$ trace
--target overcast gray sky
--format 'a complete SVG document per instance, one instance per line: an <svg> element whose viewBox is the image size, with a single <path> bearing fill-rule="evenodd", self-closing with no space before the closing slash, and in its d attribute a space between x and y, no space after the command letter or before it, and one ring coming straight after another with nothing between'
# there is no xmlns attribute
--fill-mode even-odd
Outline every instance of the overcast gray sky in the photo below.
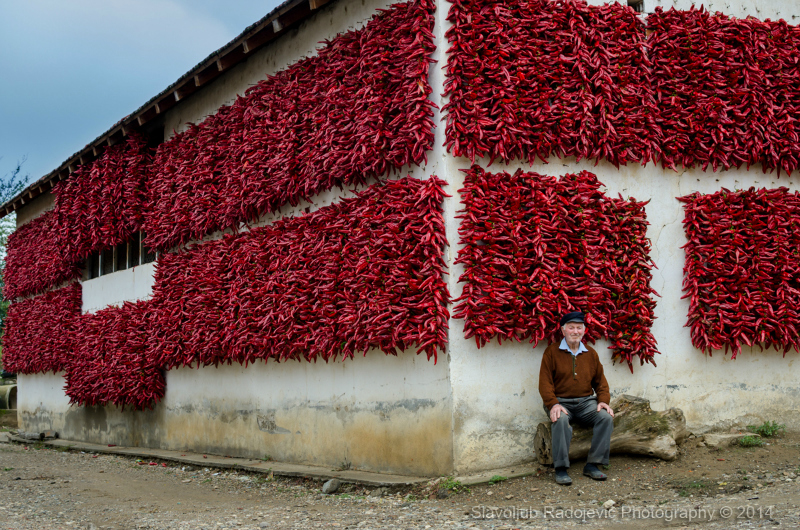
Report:
<svg viewBox="0 0 800 530"><path fill-rule="evenodd" d="M201 60L280 4L279 0L33 0L0 0L0 167L0 177L6 176L20 159L28 157L23 169L33 181L54 169L68 157L165 88Z"/></svg>

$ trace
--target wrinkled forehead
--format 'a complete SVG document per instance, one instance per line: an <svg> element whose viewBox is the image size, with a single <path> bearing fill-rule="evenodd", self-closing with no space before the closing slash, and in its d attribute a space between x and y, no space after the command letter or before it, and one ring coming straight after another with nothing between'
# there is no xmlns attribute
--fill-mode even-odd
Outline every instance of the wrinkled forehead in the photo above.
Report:
<svg viewBox="0 0 800 530"><path fill-rule="evenodd" d="M577 328L582 328L586 325L585 324L581 322L566 322L563 327L566 328L574 327Z"/></svg>

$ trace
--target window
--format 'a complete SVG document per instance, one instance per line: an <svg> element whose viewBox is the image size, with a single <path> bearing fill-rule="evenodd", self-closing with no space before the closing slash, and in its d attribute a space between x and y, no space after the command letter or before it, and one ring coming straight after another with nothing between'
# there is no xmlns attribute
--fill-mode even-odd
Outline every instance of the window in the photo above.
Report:
<svg viewBox="0 0 800 530"><path fill-rule="evenodd" d="M157 257L155 252L151 252L149 248L144 244L145 234L140 232L142 242L141 246L142 256L142 263L149 263L155 261L156 257Z"/></svg>
<svg viewBox="0 0 800 530"><path fill-rule="evenodd" d="M101 265L101 275L105 275L114 272L114 247L110 247L103 250L100 255Z"/></svg>
<svg viewBox="0 0 800 530"><path fill-rule="evenodd" d="M100 276L100 255L96 253L89 256L87 265L88 273L88 279L92 279L96 278Z"/></svg>
<svg viewBox="0 0 800 530"><path fill-rule="evenodd" d="M628 0L627 2L628 6L632 8L635 11L639 13L643 13L644 11L644 0Z"/></svg>
<svg viewBox="0 0 800 530"><path fill-rule="evenodd" d="M88 257L85 264L86 270L85 278L89 280L94 279L100 276L134 267L141 264L151 263L157 259L157 252L150 252L143 244L144 234L137 232L130 241L94 253Z"/></svg>
<svg viewBox="0 0 800 530"><path fill-rule="evenodd" d="M128 269L128 250L129 242L118 244L115 250L115 271Z"/></svg>
<svg viewBox="0 0 800 530"><path fill-rule="evenodd" d="M130 241L128 252L128 267L133 267L140 264L140 233L137 232L134 237L134 240Z"/></svg>

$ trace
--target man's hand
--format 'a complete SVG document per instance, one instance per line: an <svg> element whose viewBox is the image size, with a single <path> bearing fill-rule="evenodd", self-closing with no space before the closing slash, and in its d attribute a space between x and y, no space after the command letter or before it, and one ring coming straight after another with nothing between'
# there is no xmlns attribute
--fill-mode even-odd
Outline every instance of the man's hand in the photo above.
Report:
<svg viewBox="0 0 800 530"><path fill-rule="evenodd" d="M551 422L555 423L558 420L562 413L568 415L567 411L561 404L555 404L550 410L550 416Z"/></svg>
<svg viewBox="0 0 800 530"><path fill-rule="evenodd" d="M614 417L614 413L612 409L608 404L600 402L599 404L598 402L597 412L599 412L604 409L609 413L611 417ZM552 410L551 412L551 418L552 416Z"/></svg>

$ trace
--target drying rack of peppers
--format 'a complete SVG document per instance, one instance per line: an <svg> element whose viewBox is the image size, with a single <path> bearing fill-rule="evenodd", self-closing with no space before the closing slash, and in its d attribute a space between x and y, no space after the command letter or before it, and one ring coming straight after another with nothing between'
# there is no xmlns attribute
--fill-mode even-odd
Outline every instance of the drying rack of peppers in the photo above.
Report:
<svg viewBox="0 0 800 530"><path fill-rule="evenodd" d="M427 78L433 50L434 3L428 0L396 4L374 16L363 29L348 32L324 43L318 53L297 63L248 89L245 95L158 147L150 187L150 203L143 222L149 248L165 250L256 218L288 204L293 205L324 190L363 183L409 164L421 165L433 143L433 103L427 98L432 91Z"/></svg>
<svg viewBox="0 0 800 530"><path fill-rule="evenodd" d="M4 285L3 296L7 300L28 296L48 290L80 277L82 273L80 262L71 261L66 258L59 243L59 227L55 213L51 210L24 224L9 235L7 245L7 252L3 274Z"/></svg>
<svg viewBox="0 0 800 530"><path fill-rule="evenodd" d="M458 215L461 249L455 262L465 265L459 281L465 285L454 309L454 317L464 319L465 338L474 337L479 348L497 337L497 342L528 339L535 345L542 340L552 342L559 339L559 319L566 311L581 310L588 314L586 340L593 342L602 336L609 340L615 362L626 362L633 372L633 358L655 365L656 342L651 332L655 302L650 295L658 295L650 286L652 262L649 256L651 245L646 235L647 221L643 202L606 197L595 175L588 172L566 175L560 179L533 173L489 173L474 165L467 173L464 188L460 191L464 208Z"/></svg>
<svg viewBox="0 0 800 530"><path fill-rule="evenodd" d="M146 189L152 162L152 150L148 147L144 138L132 131L124 142L105 148L97 160L79 166L68 178L57 183L53 190L55 197L55 211L57 225L63 229L58 232L58 243L67 260L80 262L92 253L129 240L141 229L143 211L147 206Z"/></svg>
<svg viewBox="0 0 800 530"><path fill-rule="evenodd" d="M662 163L665 167L700 166L705 170L709 165L714 169L762 164L764 170L777 168L777 174L798 169L800 161L800 47L800 27L788 25L784 20L764 21L753 18L741 19L710 13L701 8L685 11L656 9L646 22L650 33L647 44L653 65L652 84L660 114Z"/></svg>
<svg viewBox="0 0 800 530"><path fill-rule="evenodd" d="M584 1L455 0L447 18L453 24L446 34L450 45L445 86L446 146L452 154L469 158L547 160L550 156L605 159L617 166L631 161L660 163L664 167L729 168L761 164L764 171L790 172L799 168L800 155L800 29L781 20L737 19L699 9L682 10L655 8L645 27L631 8L614 3L588 7Z"/></svg>
<svg viewBox="0 0 800 530"><path fill-rule="evenodd" d="M67 364L65 392L72 403L88 406L106 405L131 406L136 409L150 408L163 397L165 390L165 378L162 369L151 362L147 352L157 347L152 341L151 325L153 320L150 300L126 302L120 307L109 307L92 314L83 315L76 335L74 355Z"/></svg>
<svg viewBox="0 0 800 530"><path fill-rule="evenodd" d="M425 181L410 178L373 185L361 193L311 213L205 243L181 252L163 254L157 267L153 298L156 335L152 363L168 369L180 365L214 365L237 362L246 365L260 359L326 361L350 358L375 347L389 355L413 346L433 358L446 347L449 295L444 278L443 250L447 243L442 212L443 181L433 177Z"/></svg>
<svg viewBox="0 0 800 530"><path fill-rule="evenodd" d="M446 146L452 154L469 158L474 164L475 158L544 160L552 156L596 159L605 158L617 166L628 162L651 159L657 150L656 103L650 90L650 63L645 52L645 32L643 23L632 9L614 2L599 6L588 6L585 2L573 0L453 0L448 16L451 26L445 34L450 45L444 92L450 101L442 108L446 115Z"/></svg>
<svg viewBox="0 0 800 530"><path fill-rule="evenodd" d="M3 367L8 371L21 374L56 372L64 370L67 366L74 353L74 333L78 327L81 316L82 290L79 281L69 285L29 299L18 300L9 306L3 334Z"/></svg>
<svg viewBox="0 0 800 530"><path fill-rule="evenodd" d="M771 189L751 189L732 192L724 188L719 192L707 195L695 193L678 199L685 203L684 228L688 242L684 247L686 255L683 288L690 303L687 326L691 329L692 342L695 347L711 355L713 350L730 349L734 359L744 345L780 349L786 354L791 348L800 351L800 325L797 321L797 308L800 292L800 195L785 188Z"/></svg>

